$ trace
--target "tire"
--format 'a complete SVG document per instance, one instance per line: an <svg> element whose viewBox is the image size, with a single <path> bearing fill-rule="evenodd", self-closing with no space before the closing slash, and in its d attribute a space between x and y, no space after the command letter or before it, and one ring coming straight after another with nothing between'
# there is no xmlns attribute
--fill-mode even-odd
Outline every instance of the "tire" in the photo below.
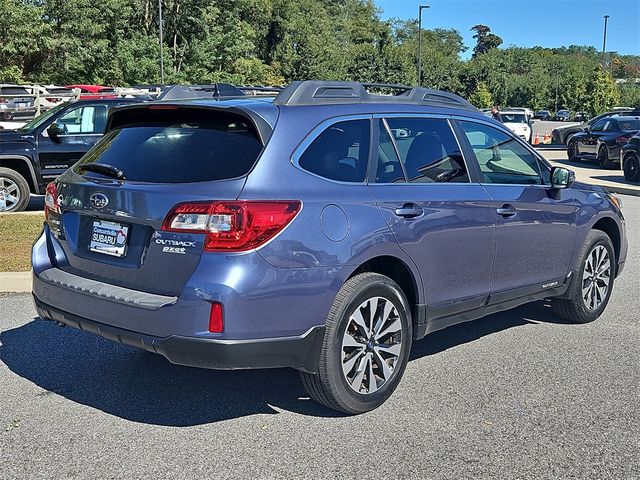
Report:
<svg viewBox="0 0 640 480"><path fill-rule="evenodd" d="M380 274L366 272L357 275L347 281L339 291L327 317L325 334L317 374L301 372L302 383L311 398L329 408L350 414L360 414L374 409L383 404L394 391L401 379L408 361L412 340L412 328L411 311L405 296L396 282ZM375 314L372 319L369 313L374 310ZM381 318L374 322L379 313ZM378 305L375 309L369 306ZM377 329L379 336L374 335Z"/></svg>
<svg viewBox="0 0 640 480"><path fill-rule="evenodd" d="M614 168L615 164L609 160L609 156L608 149L606 145L601 145L599 148L597 158L599 166L604 169L609 169Z"/></svg>
<svg viewBox="0 0 640 480"><path fill-rule="evenodd" d="M569 161L575 161L580 159L579 155L577 153L577 146L576 142L572 141L567 145L567 156Z"/></svg>
<svg viewBox="0 0 640 480"><path fill-rule="evenodd" d="M20 174L14 170L7 168L0 167L0 213L14 212L23 211L28 205L30 197L30 191L29 186L25 178Z"/></svg>
<svg viewBox="0 0 640 480"><path fill-rule="evenodd" d="M575 323L588 323L594 321L602 314L608 303L614 286L616 263L614 248L610 238L603 232L599 230L591 230L588 235L578 257L579 263L574 271L576 277L572 280L567 299L552 298L551 303L553 311L557 316ZM600 281L608 274L608 283L604 295L601 289L594 286L589 290L589 285L595 285L590 279L598 278L596 285L604 288L604 280ZM594 277L589 273L588 261L597 266L602 265L601 269L595 268ZM607 264L603 261L608 259L609 265L608 270L603 267ZM598 271L602 271L601 276L595 277ZM601 265L598 259L603 259ZM601 255L606 251L606 256Z"/></svg>
<svg viewBox="0 0 640 480"><path fill-rule="evenodd" d="M637 155L633 153L629 153L624 157L623 164L623 168L625 180L632 182L636 182L640 181L640 160Z"/></svg>

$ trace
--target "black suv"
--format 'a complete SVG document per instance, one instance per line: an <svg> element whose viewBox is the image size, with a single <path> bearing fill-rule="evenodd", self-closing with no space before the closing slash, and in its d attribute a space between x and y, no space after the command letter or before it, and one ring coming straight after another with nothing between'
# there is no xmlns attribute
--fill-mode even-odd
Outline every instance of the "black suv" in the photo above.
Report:
<svg viewBox="0 0 640 480"><path fill-rule="evenodd" d="M23 210L28 206L30 193L43 194L47 184L76 162L101 138L104 132L109 108L135 102L136 99L105 99L71 102L62 104L37 117L18 130L0 130L0 212L14 212Z"/></svg>

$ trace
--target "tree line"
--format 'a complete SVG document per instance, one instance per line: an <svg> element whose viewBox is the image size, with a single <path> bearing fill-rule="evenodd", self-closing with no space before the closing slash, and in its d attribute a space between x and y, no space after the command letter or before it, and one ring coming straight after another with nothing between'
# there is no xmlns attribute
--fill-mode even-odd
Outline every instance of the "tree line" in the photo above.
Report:
<svg viewBox="0 0 640 480"><path fill-rule="evenodd" d="M298 79L329 79L413 85L417 83L417 20L382 20L373 0L162 0L163 12L165 83L215 83L280 85ZM121 86L160 82L158 0L0 0L0 81L51 83L59 84L90 83ZM456 29L438 28L422 31L422 85L462 94L480 108L496 104L555 110L555 106L597 113L617 105L640 106L640 56L609 54L603 70L599 53L592 47L535 48L503 47L503 40L484 25L474 25L475 46L467 46ZM473 56L465 61L460 56L471 47Z"/></svg>

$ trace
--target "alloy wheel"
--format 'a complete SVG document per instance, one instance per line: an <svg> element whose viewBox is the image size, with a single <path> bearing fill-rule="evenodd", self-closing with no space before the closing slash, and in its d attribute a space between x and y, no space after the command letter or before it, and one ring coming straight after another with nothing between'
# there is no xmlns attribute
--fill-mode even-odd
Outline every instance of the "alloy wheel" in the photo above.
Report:
<svg viewBox="0 0 640 480"><path fill-rule="evenodd" d="M640 176L640 163L638 159L635 155L629 154L625 159L623 164L623 168L624 174L626 179L630 181L637 181Z"/></svg>
<svg viewBox="0 0 640 480"><path fill-rule="evenodd" d="M609 163L608 155L608 151L606 147L601 147L598 152L597 159L599 163L599 165L603 168L607 167Z"/></svg>
<svg viewBox="0 0 640 480"><path fill-rule="evenodd" d="M351 389L360 394L372 394L381 388L390 381L399 362L404 332L401 320L395 307L391 301L383 297L373 297L362 302L349 318L342 340L341 356L343 375Z"/></svg>
<svg viewBox="0 0 640 480"><path fill-rule="evenodd" d="M597 310L607 298L611 277L611 262L609 254L606 248L602 245L596 245L590 252L586 259L582 277L582 297L586 308L592 311Z"/></svg>
<svg viewBox="0 0 640 480"><path fill-rule="evenodd" d="M19 203L20 199L20 190L18 185L12 180L8 178L4 177L0 177L0 212L4 212L12 210Z"/></svg>

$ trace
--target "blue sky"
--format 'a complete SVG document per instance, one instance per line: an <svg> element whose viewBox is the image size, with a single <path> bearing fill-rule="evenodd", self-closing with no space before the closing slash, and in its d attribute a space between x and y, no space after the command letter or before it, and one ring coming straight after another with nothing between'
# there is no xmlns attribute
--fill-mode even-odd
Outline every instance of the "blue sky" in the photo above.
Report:
<svg viewBox="0 0 640 480"><path fill-rule="evenodd" d="M403 19L417 18L418 4L428 4L431 8L423 11L423 29L454 28L462 34L469 50L462 55L468 58L475 43L470 28L477 24L486 24L496 34L503 38L504 46L514 45L526 47L538 46L549 47L569 46L573 44L594 46L598 51L602 50L604 15L610 15L607 34L607 51L616 51L622 54L640 55L640 0L420 0L374 0L376 5L383 10L382 19L395 17Z"/></svg>

